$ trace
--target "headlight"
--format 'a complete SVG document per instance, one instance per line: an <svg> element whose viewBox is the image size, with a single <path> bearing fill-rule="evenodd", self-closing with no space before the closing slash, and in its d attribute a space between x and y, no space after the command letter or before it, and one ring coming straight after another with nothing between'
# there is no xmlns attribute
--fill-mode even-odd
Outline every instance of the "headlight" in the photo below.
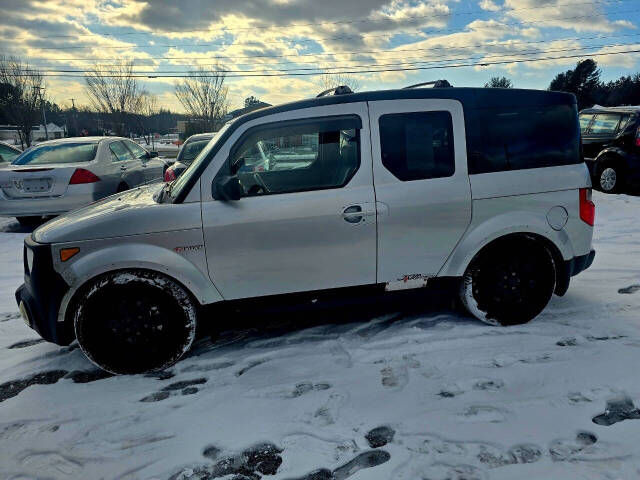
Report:
<svg viewBox="0 0 640 480"><path fill-rule="evenodd" d="M33 263L34 255L33 251L27 247L25 247L26 249L27 269L28 269L27 273L30 273L33 267Z"/></svg>

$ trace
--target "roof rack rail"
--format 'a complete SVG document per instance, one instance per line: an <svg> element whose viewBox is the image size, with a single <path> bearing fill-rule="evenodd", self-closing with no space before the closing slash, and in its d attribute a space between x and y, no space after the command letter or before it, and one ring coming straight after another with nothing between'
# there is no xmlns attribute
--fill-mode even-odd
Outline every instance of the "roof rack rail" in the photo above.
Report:
<svg viewBox="0 0 640 480"><path fill-rule="evenodd" d="M452 86L446 79L443 79L439 80L432 81L426 82L424 82L408 86L407 87L403 87L403 89L411 89L424 86L430 85L434 88L443 88L452 87Z"/></svg>
<svg viewBox="0 0 640 480"><path fill-rule="evenodd" d="M333 87L322 92L317 95L316 98L325 96L330 94L331 93L334 95L341 95L354 93L348 86L342 85L341 86Z"/></svg>

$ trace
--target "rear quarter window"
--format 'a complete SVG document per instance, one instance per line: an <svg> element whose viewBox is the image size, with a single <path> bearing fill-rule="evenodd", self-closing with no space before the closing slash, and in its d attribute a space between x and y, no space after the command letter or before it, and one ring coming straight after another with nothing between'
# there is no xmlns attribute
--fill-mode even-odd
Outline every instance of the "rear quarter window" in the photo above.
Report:
<svg viewBox="0 0 640 480"><path fill-rule="evenodd" d="M597 114L594 119L589 130L589 134L614 134L620 122L621 116L620 114Z"/></svg>
<svg viewBox="0 0 640 480"><path fill-rule="evenodd" d="M576 107L568 105L480 109L476 111L476 128L480 131L468 165L472 174L576 164L583 162L580 152L580 128Z"/></svg>

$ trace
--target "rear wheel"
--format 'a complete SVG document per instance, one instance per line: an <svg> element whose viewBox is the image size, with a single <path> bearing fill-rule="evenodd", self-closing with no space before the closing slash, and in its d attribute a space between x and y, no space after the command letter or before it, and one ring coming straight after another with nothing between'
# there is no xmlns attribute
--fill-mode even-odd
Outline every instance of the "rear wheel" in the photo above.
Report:
<svg viewBox="0 0 640 480"><path fill-rule="evenodd" d="M118 185L116 193L121 193L125 191L129 190L129 186L125 183L122 183Z"/></svg>
<svg viewBox="0 0 640 480"><path fill-rule="evenodd" d="M170 278L158 273L144 270L110 272L87 284L77 302L77 308L74 319L74 328L79 345L90 360L102 369L118 374L136 374L166 368L179 360L190 347L195 337L197 312L195 304L185 289Z"/></svg>
<svg viewBox="0 0 640 480"><path fill-rule="evenodd" d="M460 297L463 304L471 314L482 321L494 325L514 325L526 323L534 318L545 308L552 296L556 281L555 267L552 255L546 247L533 239L525 237L522 239L500 242L484 251L471 264L465 273L460 291Z"/></svg>
<svg viewBox="0 0 640 480"><path fill-rule="evenodd" d="M597 182L598 188L605 193L616 193L621 190L623 183L622 173L620 168L613 162L606 162L598 169Z"/></svg>
<svg viewBox="0 0 640 480"><path fill-rule="evenodd" d="M16 217L17 220L20 224L21 225L25 227L34 227L38 226L43 223L44 219L40 216L22 216L20 217Z"/></svg>

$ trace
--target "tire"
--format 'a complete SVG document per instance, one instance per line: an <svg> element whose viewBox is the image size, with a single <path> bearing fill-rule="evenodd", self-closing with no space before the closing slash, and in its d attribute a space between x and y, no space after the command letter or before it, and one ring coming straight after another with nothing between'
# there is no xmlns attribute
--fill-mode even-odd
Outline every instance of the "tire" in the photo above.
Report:
<svg viewBox="0 0 640 480"><path fill-rule="evenodd" d="M129 186L127 184L123 183L119 184L121 185L118 185L116 193L121 193L126 191L129 190Z"/></svg>
<svg viewBox="0 0 640 480"><path fill-rule="evenodd" d="M164 369L178 361L190 348L196 335L197 317L196 305L187 291L173 280L159 273L145 270L133 270L108 273L90 282L83 290L75 304L74 329L80 348L93 363L102 369L115 374L134 374Z"/></svg>
<svg viewBox="0 0 640 480"><path fill-rule="evenodd" d="M469 313L485 323L504 326L524 324L536 317L547 305L553 294L556 282L556 271L552 254L544 245L532 238L525 237L516 241L500 242L482 252L479 257L473 260L464 275L460 290L460 299Z"/></svg>
<svg viewBox="0 0 640 480"><path fill-rule="evenodd" d="M21 226L28 227L34 227L38 226L43 223L44 219L40 216L22 216L20 217L16 217L17 221L19 222Z"/></svg>
<svg viewBox="0 0 640 480"><path fill-rule="evenodd" d="M606 193L617 193L622 190L623 180L621 169L614 162L606 162L597 169L596 183L599 190Z"/></svg>

